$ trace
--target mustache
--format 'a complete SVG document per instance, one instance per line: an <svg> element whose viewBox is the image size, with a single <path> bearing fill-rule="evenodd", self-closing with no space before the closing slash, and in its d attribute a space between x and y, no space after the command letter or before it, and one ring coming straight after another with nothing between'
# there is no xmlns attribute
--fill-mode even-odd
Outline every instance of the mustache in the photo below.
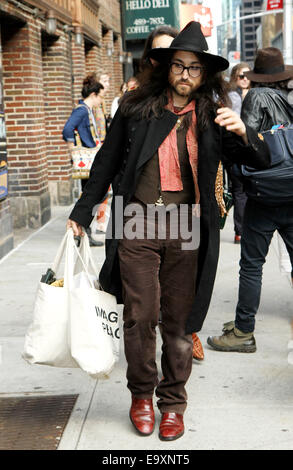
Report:
<svg viewBox="0 0 293 470"><path fill-rule="evenodd" d="M181 79L176 83L179 84L187 84L191 86L193 84L187 79L185 80Z"/></svg>

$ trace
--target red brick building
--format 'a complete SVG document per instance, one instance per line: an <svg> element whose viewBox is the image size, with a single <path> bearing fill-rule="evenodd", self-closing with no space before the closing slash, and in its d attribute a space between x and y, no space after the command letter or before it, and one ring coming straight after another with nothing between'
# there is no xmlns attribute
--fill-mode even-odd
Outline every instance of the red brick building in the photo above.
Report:
<svg viewBox="0 0 293 470"><path fill-rule="evenodd" d="M0 201L0 258L13 247L13 229L25 227L38 228L50 219L52 204L65 205L73 203L70 155L62 138L62 129L73 107L79 98L83 79L88 72L106 73L110 74L110 88L106 97L107 111L123 80L123 70L120 61L123 53L121 35L120 1L113 0L0 0L0 24L1 28L0 43L0 74L6 131L6 140L8 171L8 196Z"/></svg>

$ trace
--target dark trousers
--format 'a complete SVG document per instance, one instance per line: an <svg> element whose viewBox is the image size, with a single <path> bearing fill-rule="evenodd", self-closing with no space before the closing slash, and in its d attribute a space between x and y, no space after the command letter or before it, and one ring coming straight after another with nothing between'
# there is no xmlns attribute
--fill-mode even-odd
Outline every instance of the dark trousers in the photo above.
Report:
<svg viewBox="0 0 293 470"><path fill-rule="evenodd" d="M245 207L247 201L247 197L243 187L243 183L240 174L239 176L235 173L234 166L229 174L230 179L231 183L231 188L233 199L234 209L233 213L234 225L234 230L236 235L242 235L242 226Z"/></svg>
<svg viewBox="0 0 293 470"><path fill-rule="evenodd" d="M195 289L198 250L181 250L182 241L180 237L176 240L170 239L167 233L166 239L147 239L144 234L142 239L129 240L125 238L119 242L118 249L124 301L124 339L125 353L128 365L127 372L128 387L133 395L139 398L151 398L156 387L156 394L159 399L158 406L161 412L174 412L183 414L186 407L187 396L185 386L192 369L192 340L191 335L185 335L186 320L191 310ZM162 352L161 362L163 378L158 384L158 374L156 362L156 327L158 323L160 309L161 310Z"/></svg>
<svg viewBox="0 0 293 470"><path fill-rule="evenodd" d="M237 328L246 333L254 331L255 323L255 316L259 307L261 292L263 263L264 265L271 240L275 231L278 230L286 245L293 267L293 204L287 204L282 206L276 207L262 205L248 199L245 210L243 224L243 229L241 241L241 249L240 272L238 302L236 310L236 319L235 324Z"/></svg>

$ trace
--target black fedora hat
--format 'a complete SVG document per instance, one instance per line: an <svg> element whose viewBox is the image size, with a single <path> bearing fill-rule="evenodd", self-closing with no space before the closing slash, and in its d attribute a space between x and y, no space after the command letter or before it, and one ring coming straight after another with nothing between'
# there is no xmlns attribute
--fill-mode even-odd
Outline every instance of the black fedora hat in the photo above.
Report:
<svg viewBox="0 0 293 470"><path fill-rule="evenodd" d="M284 60L281 52L278 48L272 47L268 47L263 49L259 49L256 56L254 66L254 71L244 72L244 75L250 80L255 82L270 83L281 81L293 78L293 66L287 65L284 64Z"/></svg>
<svg viewBox="0 0 293 470"><path fill-rule="evenodd" d="M159 62L168 62L174 53L179 50L194 52L206 63L211 71L217 72L226 70L229 66L229 62L221 56L211 54L207 52L208 46L205 38L201 30L201 26L199 22L192 21L188 23L172 42L169 48L155 48L149 51L148 57L152 58Z"/></svg>

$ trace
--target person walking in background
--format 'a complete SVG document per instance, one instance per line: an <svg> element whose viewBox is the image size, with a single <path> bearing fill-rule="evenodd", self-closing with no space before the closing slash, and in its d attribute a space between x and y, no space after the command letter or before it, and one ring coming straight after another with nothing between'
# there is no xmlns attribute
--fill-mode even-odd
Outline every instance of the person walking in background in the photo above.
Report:
<svg viewBox="0 0 293 470"><path fill-rule="evenodd" d="M262 279L262 271L274 232L278 230L286 245L293 267L293 187L291 201L286 197L281 202L280 190L280 184L276 190L272 182L271 192L276 196L262 198L257 192L253 197L249 191L244 215L241 248L238 301L236 309L235 321L227 322L224 326L222 335L209 337L207 341L212 348L219 351L251 353L256 351L256 344L254 336L255 318L260 302ZM251 88L244 99L241 116L246 125L258 132L269 130L275 125L293 122L293 110L286 98L288 92L287 87L288 80L293 77L293 66L285 66L283 58L279 49L272 47L259 49L256 56L253 71L244 72L251 81ZM286 185L286 179L283 178L281 185Z"/></svg>
<svg viewBox="0 0 293 470"><path fill-rule="evenodd" d="M242 231L242 224L247 197L243 187L243 180L239 166L235 164L227 168L227 172L229 177L234 207L233 215L234 225L234 244L240 244ZM233 67L231 71L229 84L230 88L229 96L232 102L232 109L240 115L241 111L242 103L250 87L250 80L246 77L245 72L252 70L247 62L241 62Z"/></svg>
<svg viewBox="0 0 293 470"><path fill-rule="evenodd" d="M133 76L131 77L127 80L127 91L131 91L136 89L139 85L139 81L138 81L137 77Z"/></svg>
<svg viewBox="0 0 293 470"><path fill-rule="evenodd" d="M127 83L123 82L120 87L120 90L119 95L114 98L111 105L111 118L112 120L119 106L121 99L123 95L127 90Z"/></svg>
<svg viewBox="0 0 293 470"><path fill-rule="evenodd" d="M98 105L93 108L93 111L96 122L97 127L102 144L103 143L105 139L107 131L107 117L105 101L105 96L109 89L110 85L110 79L109 75L105 74L102 74L99 79L100 82L103 86L103 90L101 94L101 99Z"/></svg>
<svg viewBox="0 0 293 470"><path fill-rule="evenodd" d="M99 81L104 87L101 93L101 100L98 106L94 107L93 111L96 122L97 127L101 140L102 145L106 137L107 132L111 122L111 115L108 116L106 110L105 97L110 87L110 76L105 73L100 75ZM105 198L101 203L98 208L93 226L93 229L96 235L100 236L100 235L104 236L105 234L108 221L108 214L110 210L112 194L110 186L108 192Z"/></svg>
<svg viewBox="0 0 293 470"><path fill-rule="evenodd" d="M140 60L140 72L142 72L147 68L151 69L159 63L156 60L148 56L151 49L161 47L165 48L169 47L174 38L178 35L178 30L172 27L166 26L161 26L152 30L145 42L144 50L142 56Z"/></svg>
<svg viewBox="0 0 293 470"><path fill-rule="evenodd" d="M100 106L102 100L101 93L104 88L102 84L98 82L95 74L90 74L84 79L81 93L82 97L79 101L78 105L72 112L63 129L63 138L67 143L70 152L76 145L92 148L96 147L98 143L101 143L101 139L99 133L93 113L93 108ZM103 246L104 242L93 240L91 232L91 228L89 227L87 232L91 246ZM81 179L81 187L83 191L88 179Z"/></svg>
<svg viewBox="0 0 293 470"><path fill-rule="evenodd" d="M229 84L231 89L236 91L240 96L241 98L242 103L251 86L250 80L248 78L246 74L246 72L252 71L251 70L251 68L249 64L245 62L240 62L233 67L231 71Z"/></svg>
<svg viewBox="0 0 293 470"><path fill-rule="evenodd" d="M219 248L219 210L214 192L218 166L223 153L228 155L230 159L263 168L269 166L270 158L267 146L254 131L245 126L239 116L227 107L221 108L214 101L215 93L224 104L227 98L221 72L230 64L223 58L206 52L208 47L199 23L191 22L181 31L168 48L151 49L150 54L160 65L140 76L140 86L130 93L125 94L112 122L108 135L93 164L90 179L83 194L71 213L67 225L77 235L83 235L83 228L91 224L93 207L104 197L109 185L113 180L112 231L106 242L106 258L98 279L103 289L117 296L118 302L124 303L124 344L127 363L127 377L131 398L130 419L137 432L145 437L153 432L155 423L153 396L155 389L161 414L159 439L170 442L184 434L183 415L187 405L187 396L185 386L192 369L192 334L196 315L205 315L209 305L216 273ZM179 232L177 238L170 237L171 212L182 206L186 209L190 223L200 221L199 249L196 243L182 250L182 242L192 242L190 231L188 239ZM128 219L127 212L134 202L144 221L141 237L127 236ZM156 331L160 309L162 314L162 367L163 379L159 382L156 361ZM149 210L160 207L166 214L165 236L159 236L156 211L148 215ZM124 222L117 217L116 202L119 207L123 200ZM149 223L157 229L155 238L147 236ZM200 213L191 209L200 201Z"/></svg>

